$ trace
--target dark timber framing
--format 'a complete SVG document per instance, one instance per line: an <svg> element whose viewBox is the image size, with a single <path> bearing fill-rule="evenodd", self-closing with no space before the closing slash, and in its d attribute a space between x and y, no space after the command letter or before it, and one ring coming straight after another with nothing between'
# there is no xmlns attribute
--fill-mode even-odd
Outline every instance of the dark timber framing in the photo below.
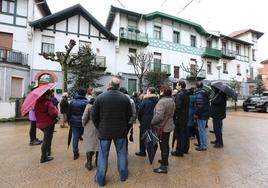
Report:
<svg viewBox="0 0 268 188"><path fill-rule="evenodd" d="M88 29L88 37L90 40L91 28L91 24L89 22Z"/></svg>
<svg viewBox="0 0 268 188"><path fill-rule="evenodd" d="M115 40L118 38L114 35L97 20L86 10L79 4L73 6L53 14L40 19L30 23L29 25L35 29L46 30L50 30L46 27L52 26L50 25L56 24L60 22L76 15L80 16L79 15L84 17L89 23L89 24L94 26L105 38L99 36L98 38L100 39ZM89 34L83 35L80 32L80 28L78 30L77 36L79 36L96 37L90 35L90 27L89 30ZM70 34L74 34L68 31L63 31L64 33ZM78 18L79 20L78 19L79 23L80 18ZM58 32L58 31L59 30L54 30L56 31ZM80 26L80 22L78 25Z"/></svg>
<svg viewBox="0 0 268 188"><path fill-rule="evenodd" d="M68 27L69 19L67 17L66 22L66 35L68 35Z"/></svg>
<svg viewBox="0 0 268 188"><path fill-rule="evenodd" d="M80 13L78 16L78 24L77 33L77 37L79 37L80 33Z"/></svg>

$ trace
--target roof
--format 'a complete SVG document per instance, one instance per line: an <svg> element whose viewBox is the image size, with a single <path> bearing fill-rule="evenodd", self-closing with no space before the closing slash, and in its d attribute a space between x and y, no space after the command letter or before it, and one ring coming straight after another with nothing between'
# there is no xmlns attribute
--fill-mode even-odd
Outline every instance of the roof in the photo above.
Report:
<svg viewBox="0 0 268 188"><path fill-rule="evenodd" d="M112 6L111 6L106 23L106 27L109 31L110 30L115 17L115 13L118 12L130 15L137 17L143 17L144 19L151 20L158 17L163 18L176 22L191 26L195 28L198 33L206 35L214 35L209 33L202 27L202 26L193 22L183 19L177 17L161 12L155 11L157 12L152 12L147 14L143 14L131 11L124 9L119 8Z"/></svg>
<svg viewBox="0 0 268 188"><path fill-rule="evenodd" d="M233 37L237 37L248 32L251 32L257 35L257 39L258 39L265 33L262 32L250 29L245 29L243 30L235 31L228 35L228 36Z"/></svg>
<svg viewBox="0 0 268 188"><path fill-rule="evenodd" d="M231 37L226 35L220 34L221 39L225 39L240 43L247 45L253 45L253 44L239 39Z"/></svg>
<svg viewBox="0 0 268 188"><path fill-rule="evenodd" d="M181 23L187 25L194 27L198 33L203 34L208 34L208 32L200 25L190 21L176 17L168 14L156 11L157 12L153 12L145 15L148 20L149 20L159 17L174 21L175 22Z"/></svg>
<svg viewBox="0 0 268 188"><path fill-rule="evenodd" d="M51 12L49 7L46 1L42 0L35 0L35 2L39 9L41 9L41 11L45 17L46 16L51 15Z"/></svg>
<svg viewBox="0 0 268 188"><path fill-rule="evenodd" d="M115 7L111 5L109 13L107 18L106 23L105 25L108 30L111 30L111 27L115 17L115 13L118 12L125 14L131 15L137 17L141 17L144 15L136 12L135 12L124 9L123 9L116 7Z"/></svg>
<svg viewBox="0 0 268 188"><path fill-rule="evenodd" d="M262 64L268 64L268 60L265 60L260 63Z"/></svg>
<svg viewBox="0 0 268 188"><path fill-rule="evenodd" d="M85 9L79 4L77 4L61 11L55 13L45 17L32 22L29 25L35 28L43 29L47 27L55 24L62 21L75 15L81 15L95 27L105 36L110 40L116 40L117 37L115 36L108 30L96 19Z"/></svg>

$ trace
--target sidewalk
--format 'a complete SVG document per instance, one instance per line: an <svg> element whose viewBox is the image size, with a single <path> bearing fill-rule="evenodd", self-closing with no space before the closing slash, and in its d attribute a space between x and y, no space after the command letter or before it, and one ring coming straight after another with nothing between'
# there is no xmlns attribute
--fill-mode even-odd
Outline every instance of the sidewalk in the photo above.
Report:
<svg viewBox="0 0 268 188"><path fill-rule="evenodd" d="M182 158L170 156L169 165L169 173L160 175L153 173L152 169L159 166L157 161L160 157L160 152L158 151L153 165L150 165L147 158L135 156L138 146L138 126L136 125L134 129L134 143L130 142L129 149L129 177L127 181L122 184L119 180L116 162L115 150L113 145L111 149L107 174L107 187L139 187L149 188L152 187L170 187L191 188L200 187L205 188L230 187L252 187L256 188L261 187L268 187L268 141L267 137L268 127L268 114L260 113L229 112L228 117L224 122L224 141L225 147L222 149L214 149L209 143L209 149L205 152L201 152L195 151L193 145L196 141L191 139L191 146L189 154ZM0 187L6 188L11 187L73 187L98 187L94 182L95 168L91 171L87 171L84 167L85 157L83 142L80 143L80 158L74 162L71 148L67 150L67 141L68 129L61 129L57 124L53 140L52 151L53 161L42 164L39 163L40 157L40 146L28 146L29 138L28 134L29 126L26 122L10 123L0 123ZM208 133L209 141L214 140L213 134ZM38 138L42 138L40 130L38 132ZM211 119L209 122L209 130L211 130Z"/></svg>

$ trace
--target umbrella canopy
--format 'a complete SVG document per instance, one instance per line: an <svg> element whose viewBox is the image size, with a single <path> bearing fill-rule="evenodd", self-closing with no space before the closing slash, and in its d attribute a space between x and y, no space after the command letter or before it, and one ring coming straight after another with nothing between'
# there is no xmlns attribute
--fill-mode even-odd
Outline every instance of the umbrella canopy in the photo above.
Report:
<svg viewBox="0 0 268 188"><path fill-rule="evenodd" d="M35 89L31 92L29 94L24 101L21 107L21 114L24 115L32 109L30 108L33 108L38 98L40 98L47 90L52 89L57 85L54 83L50 83L45 85L39 86L39 87Z"/></svg>
<svg viewBox="0 0 268 188"><path fill-rule="evenodd" d="M214 81L216 82L211 82L211 86L216 88L218 89L227 95L231 97L235 100L237 100L237 93L228 85L220 81Z"/></svg>
<svg viewBox="0 0 268 188"><path fill-rule="evenodd" d="M151 165L153 161L158 147L159 138L158 140L157 134L155 134L152 130L148 130L142 135L142 139L145 144L145 147L147 151L148 156L150 163Z"/></svg>

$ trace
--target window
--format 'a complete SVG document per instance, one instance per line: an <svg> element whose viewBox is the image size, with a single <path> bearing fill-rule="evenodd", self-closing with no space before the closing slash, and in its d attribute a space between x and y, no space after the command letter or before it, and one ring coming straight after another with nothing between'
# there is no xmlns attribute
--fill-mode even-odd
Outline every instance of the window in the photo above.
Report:
<svg viewBox="0 0 268 188"><path fill-rule="evenodd" d="M179 44L180 42L180 32L174 31L173 32L173 43L175 43Z"/></svg>
<svg viewBox="0 0 268 188"><path fill-rule="evenodd" d="M227 53L227 46L226 42L222 42L222 46L223 54L226 55Z"/></svg>
<svg viewBox="0 0 268 188"><path fill-rule="evenodd" d="M207 40L207 46L208 48L212 48L212 41L211 40Z"/></svg>
<svg viewBox="0 0 268 188"><path fill-rule="evenodd" d="M128 29L137 29L137 20L133 19L128 19Z"/></svg>
<svg viewBox="0 0 268 188"><path fill-rule="evenodd" d="M256 50L252 49L252 60L255 61L256 61L255 51Z"/></svg>
<svg viewBox="0 0 268 188"><path fill-rule="evenodd" d="M23 85L23 78L13 77L11 77L11 97L22 97L23 93L22 91Z"/></svg>
<svg viewBox="0 0 268 188"><path fill-rule="evenodd" d="M91 46L91 42L87 41L79 41L79 49L84 46L92 47Z"/></svg>
<svg viewBox="0 0 268 188"><path fill-rule="evenodd" d="M174 66L174 78L179 78L180 76L180 67L176 66Z"/></svg>
<svg viewBox="0 0 268 188"><path fill-rule="evenodd" d="M227 66L227 62L223 62L223 73L228 74Z"/></svg>
<svg viewBox="0 0 268 188"><path fill-rule="evenodd" d="M54 53L54 37L46 36L42 36L42 42L41 53Z"/></svg>
<svg viewBox="0 0 268 188"><path fill-rule="evenodd" d="M154 55L154 67L153 71L158 72L162 71L161 70L161 53L159 53L155 52Z"/></svg>
<svg viewBox="0 0 268 188"><path fill-rule="evenodd" d="M153 35L154 39L158 39L161 40L161 27L158 26L154 26L154 31Z"/></svg>
<svg viewBox="0 0 268 188"><path fill-rule="evenodd" d="M195 59L190 59L190 63L191 75L196 75L197 64L197 60Z"/></svg>
<svg viewBox="0 0 268 188"><path fill-rule="evenodd" d="M239 75L241 75L240 69L240 65L237 65L237 75L241 76Z"/></svg>
<svg viewBox="0 0 268 188"><path fill-rule="evenodd" d="M212 63L208 61L207 64L207 72L208 74L212 74Z"/></svg>
<svg viewBox="0 0 268 188"><path fill-rule="evenodd" d="M129 48L129 55L131 56L135 56L137 52L137 50L133 48ZM130 59L130 62L135 62L136 58L135 60L135 57L130 57L129 61Z"/></svg>
<svg viewBox="0 0 268 188"><path fill-rule="evenodd" d="M240 55L240 45L236 45L236 55Z"/></svg>
<svg viewBox="0 0 268 188"><path fill-rule="evenodd" d="M192 47L196 47L196 36L191 35L190 38L191 45Z"/></svg>
<svg viewBox="0 0 268 188"><path fill-rule="evenodd" d="M13 0L0 0L0 12L11 13L9 14L14 14L15 5L15 1Z"/></svg>

